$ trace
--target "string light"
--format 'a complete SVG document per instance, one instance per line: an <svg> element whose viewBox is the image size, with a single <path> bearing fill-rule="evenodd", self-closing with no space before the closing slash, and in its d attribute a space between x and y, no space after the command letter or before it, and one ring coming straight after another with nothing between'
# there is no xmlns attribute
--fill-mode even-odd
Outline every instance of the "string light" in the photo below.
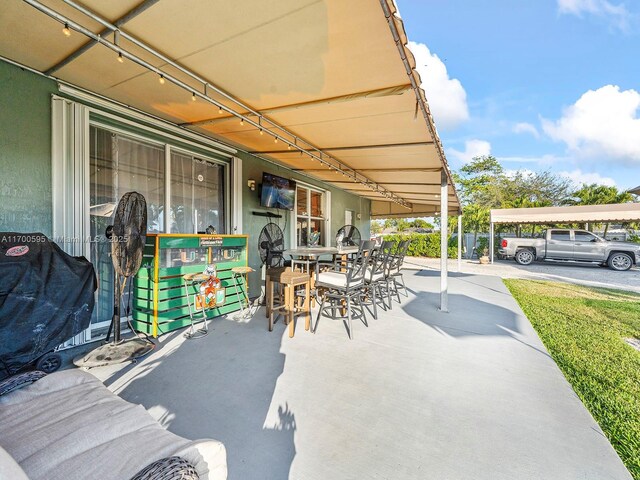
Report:
<svg viewBox="0 0 640 480"><path fill-rule="evenodd" d="M313 147L309 150L303 150L297 143L297 137L293 136L294 140L294 144L290 144L283 136L283 139L287 145L287 149L290 150L294 147L299 150L301 156L308 155L311 161L319 160L320 164L325 166L330 170L342 173L346 177L353 180L354 183L360 183L364 186L373 190L399 204L405 206L406 202L396 195L380 189L376 184L366 180L359 179L357 174L353 169L348 173L343 168L341 164L337 167L330 162L323 159L323 152ZM114 33L114 44L117 48L118 53L117 60L120 63L124 63L124 56L120 50L118 41L120 32L116 30ZM219 104L218 113L222 115L224 110L228 110L231 116L240 116L238 113ZM61 32L67 37L71 37L72 33L68 22L64 22L64 27ZM159 76L158 81L163 86L166 82L165 75L156 71ZM207 91L208 84L204 82L204 98L210 101ZM263 128L260 121L262 117L258 116L260 136L264 134ZM266 132L274 136L274 143L278 143L279 137L268 130ZM195 91L192 91L192 101L196 102L197 98ZM128 53L127 57L135 60L138 58L133 54ZM244 118L241 117L240 124L244 126ZM315 158L316 151L319 155L319 158ZM176 85L181 86L179 80ZM435 198L441 197L436 194Z"/></svg>

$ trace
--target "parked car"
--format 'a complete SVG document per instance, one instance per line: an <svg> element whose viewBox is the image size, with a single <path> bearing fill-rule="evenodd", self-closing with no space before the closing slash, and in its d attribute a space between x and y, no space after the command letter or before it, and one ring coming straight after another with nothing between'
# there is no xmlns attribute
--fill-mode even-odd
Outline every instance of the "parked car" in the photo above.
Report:
<svg viewBox="0 0 640 480"><path fill-rule="evenodd" d="M525 238L506 238L502 239L497 253L504 258L513 258L519 265L528 265L537 260L550 260L583 263L596 263L610 268L617 271L625 271L640 262L640 244L625 242L608 241L588 231L569 229L547 229L542 238L529 239Z"/></svg>

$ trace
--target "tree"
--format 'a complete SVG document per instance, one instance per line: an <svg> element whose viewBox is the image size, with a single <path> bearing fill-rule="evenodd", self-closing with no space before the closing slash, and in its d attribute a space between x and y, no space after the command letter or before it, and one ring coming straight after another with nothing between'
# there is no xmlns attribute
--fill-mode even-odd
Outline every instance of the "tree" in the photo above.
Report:
<svg viewBox="0 0 640 480"><path fill-rule="evenodd" d="M382 231L382 226L380 222L374 220L371 223L370 229L372 234L380 234Z"/></svg>
<svg viewBox="0 0 640 480"><path fill-rule="evenodd" d="M402 232L406 231L409 227L409 223L407 220L403 219L398 219L396 223L396 228L398 232Z"/></svg>
<svg viewBox="0 0 640 480"><path fill-rule="evenodd" d="M408 224L413 228L433 229L433 225L423 219L419 218L415 219L411 222Z"/></svg>
<svg viewBox="0 0 640 480"><path fill-rule="evenodd" d="M620 191L614 186L599 185L594 183L589 185L583 184L581 188L573 193L573 198L571 202L574 205L593 205L612 204L632 202L634 197L628 192L624 191ZM604 236L606 237L609 225L607 221L605 224Z"/></svg>
<svg viewBox="0 0 640 480"><path fill-rule="evenodd" d="M468 204L463 207L463 214L462 218L463 230L466 231L473 232L474 236L473 241L473 246L476 246L478 232L483 231L487 231L489 227L490 219L489 209L476 204Z"/></svg>
<svg viewBox="0 0 640 480"><path fill-rule="evenodd" d="M397 224L397 220L395 219L385 219L383 223L384 230L385 229L387 229L395 227Z"/></svg>
<svg viewBox="0 0 640 480"><path fill-rule="evenodd" d="M525 208L549 206L558 206L567 204L570 200L571 194L571 182L567 179L554 174L548 171L540 172L527 172L519 170L501 179L501 187L503 191L503 203L502 208Z"/></svg>
<svg viewBox="0 0 640 480"><path fill-rule="evenodd" d="M478 204L485 207L494 208L499 207L501 203L501 191L500 186L501 180L505 178L504 172L502 167L496 158L492 156L482 156L478 157L474 157L472 161L461 168L459 173L454 176L463 204Z"/></svg>

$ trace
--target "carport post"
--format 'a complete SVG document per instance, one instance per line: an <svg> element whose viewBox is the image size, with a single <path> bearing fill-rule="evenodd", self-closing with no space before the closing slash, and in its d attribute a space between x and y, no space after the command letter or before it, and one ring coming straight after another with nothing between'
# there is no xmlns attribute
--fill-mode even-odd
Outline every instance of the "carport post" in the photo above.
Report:
<svg viewBox="0 0 640 480"><path fill-rule="evenodd" d="M440 227L441 231L441 267L440 290L440 310L444 312L448 312L448 180L446 172L443 168L441 171L441 188L440 199L441 223Z"/></svg>
<svg viewBox="0 0 640 480"><path fill-rule="evenodd" d="M462 244L462 215L458 215L458 272L461 272L461 264Z"/></svg>
<svg viewBox="0 0 640 480"><path fill-rule="evenodd" d="M489 249L490 259L490 263L494 264L493 263L494 261L494 224L492 221L490 224Z"/></svg>

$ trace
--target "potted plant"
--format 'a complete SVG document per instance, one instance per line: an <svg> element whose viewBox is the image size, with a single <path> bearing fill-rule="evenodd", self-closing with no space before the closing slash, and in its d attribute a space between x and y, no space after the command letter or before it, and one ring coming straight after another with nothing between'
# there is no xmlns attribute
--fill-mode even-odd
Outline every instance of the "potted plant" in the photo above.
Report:
<svg viewBox="0 0 640 480"><path fill-rule="evenodd" d="M488 246L489 242L487 238L482 237L478 239L478 245L477 250L479 253L479 264L489 264L490 260L488 254L489 256L489 250Z"/></svg>

